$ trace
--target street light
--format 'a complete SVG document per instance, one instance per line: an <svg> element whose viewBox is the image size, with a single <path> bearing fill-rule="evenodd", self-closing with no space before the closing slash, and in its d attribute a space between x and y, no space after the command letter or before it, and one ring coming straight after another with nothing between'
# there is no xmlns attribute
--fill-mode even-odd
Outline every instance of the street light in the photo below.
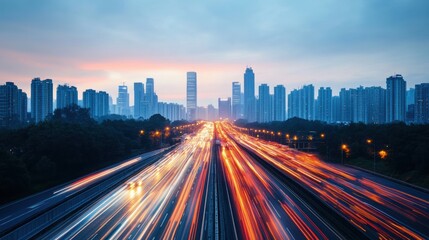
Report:
<svg viewBox="0 0 429 240"><path fill-rule="evenodd" d="M298 141L298 137L296 135L293 137L294 143L294 145L295 149L299 148L299 143L296 141Z"/></svg>
<svg viewBox="0 0 429 240"><path fill-rule="evenodd" d="M343 156L343 152L346 152L348 150L348 146L346 144L342 144L341 149L341 163L344 164Z"/></svg>
<svg viewBox="0 0 429 240"><path fill-rule="evenodd" d="M371 144L374 146L373 147L373 170L375 173L376 169L376 157L375 144L372 144L373 142L373 140L372 139L368 139L366 140L367 144Z"/></svg>
<svg viewBox="0 0 429 240"><path fill-rule="evenodd" d="M382 150L378 152L379 155L381 159L383 159L387 158L388 154L386 150Z"/></svg>
<svg viewBox="0 0 429 240"><path fill-rule="evenodd" d="M290 135L289 134L285 134L286 140L287 138L288 145L290 148Z"/></svg>

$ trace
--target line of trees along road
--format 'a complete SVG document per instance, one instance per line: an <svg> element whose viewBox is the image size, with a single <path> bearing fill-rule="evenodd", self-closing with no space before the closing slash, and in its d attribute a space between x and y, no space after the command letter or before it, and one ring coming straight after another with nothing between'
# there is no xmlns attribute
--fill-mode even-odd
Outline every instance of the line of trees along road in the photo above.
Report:
<svg viewBox="0 0 429 240"><path fill-rule="evenodd" d="M175 126L159 114L153 115L150 119L142 121L130 120L106 120L102 122L97 122L90 118L88 110L75 105L62 109L57 109L49 119L38 124L19 129L0 129L0 203L4 203L48 188L124 159L133 155L156 149L173 143L173 139L179 135L178 131L169 130ZM185 124L188 122L180 122L179 124Z"/></svg>
<svg viewBox="0 0 429 240"><path fill-rule="evenodd" d="M259 123L248 123L242 120L237 120L235 124L239 127L247 129L265 129L276 134L281 132L281 137L274 136L268 139L287 144L286 133L289 137L289 141L293 143L293 137L302 135L305 133L315 135L308 139L314 140L314 145L322 159L334 162L340 162L342 153L345 164L353 164L362 167L367 166L368 170L373 170L374 150L378 168L386 166L388 170L387 172L382 169L378 171L399 179L411 182L429 188L429 125L407 125L403 123L398 123L378 125L368 125L360 123L342 124L337 125L329 124L318 121L309 121L297 118L293 118L283 122ZM388 154L382 159L379 153L382 149ZM346 149L342 150L342 145L346 145ZM365 161L353 161L357 159L361 159ZM367 164L359 165L366 162ZM262 133L259 137L263 137Z"/></svg>

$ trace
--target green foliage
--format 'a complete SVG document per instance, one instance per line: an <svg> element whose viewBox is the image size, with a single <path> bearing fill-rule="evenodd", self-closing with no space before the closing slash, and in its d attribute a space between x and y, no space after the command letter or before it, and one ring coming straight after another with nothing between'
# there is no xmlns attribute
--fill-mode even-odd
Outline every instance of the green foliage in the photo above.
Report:
<svg viewBox="0 0 429 240"><path fill-rule="evenodd" d="M88 108L81 108L77 105L73 105L60 109L56 109L53 114L52 119L54 121L58 121L72 123L80 123L78 124L85 123L89 123L94 121L90 116Z"/></svg>
<svg viewBox="0 0 429 240"><path fill-rule="evenodd" d="M291 136L303 131L314 131L319 134L324 133L326 137L318 143L319 154L323 157L329 156L330 160L336 159L337 163L341 157L341 152L340 148L341 144L348 144L350 151L349 159L358 158L373 159L374 148L376 152L383 149L389 153L387 159L381 159L376 155L378 161L385 161L393 170L398 175L411 171L424 176L429 173L429 125L406 125L403 123L398 123L379 125L367 125L360 123L352 123L348 125L335 125L327 124L317 121L309 121L297 118L293 118L283 122L275 122L262 124L254 123L236 122L237 126L258 129L265 129L276 132L280 131L284 133L289 133ZM372 145L366 142L367 139L372 139Z"/></svg>
<svg viewBox="0 0 429 240"><path fill-rule="evenodd" d="M21 160L16 158L12 155L6 151L0 149L0 195L2 199L6 200L10 200L14 196L18 196L29 189L30 185L30 176L27 170L25 164Z"/></svg>
<svg viewBox="0 0 429 240"><path fill-rule="evenodd" d="M161 147L161 139L163 145L170 142L175 133L165 133L165 128L170 124L165 118L158 114L145 121L127 120L108 120L98 123L90 118L88 110L75 105L62 109L57 109L49 120L25 128L4 130L0 130L0 203L27 194L67 181L127 157L134 151L139 152L153 150ZM162 133L155 138L150 134L156 132Z"/></svg>

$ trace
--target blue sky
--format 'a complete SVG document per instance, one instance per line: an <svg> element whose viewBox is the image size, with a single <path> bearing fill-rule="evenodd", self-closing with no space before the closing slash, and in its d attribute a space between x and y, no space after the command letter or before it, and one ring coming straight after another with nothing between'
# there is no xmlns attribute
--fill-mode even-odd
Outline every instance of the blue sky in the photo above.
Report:
<svg viewBox="0 0 429 240"><path fill-rule="evenodd" d="M409 87L422 82L429 82L429 1L420 0L366 0L342 1L338 0L300 1L117 1L108 0L41 1L0 0L0 83L12 81L29 93L30 81L33 77L52 78L55 84L64 83L77 86L80 92L88 88L107 91L116 98L118 85L124 82L129 86L132 94L132 83L151 77L155 78L155 87L160 100L184 103L186 91L186 71L198 71L198 95L199 105L215 104L218 97L227 97L231 95L231 81L243 81L244 67L252 66L256 75L256 84L268 83L272 89L277 84L285 85L288 92L305 84L313 83L316 87L331 86L336 94L341 87L384 86L386 77L398 73L402 73Z"/></svg>

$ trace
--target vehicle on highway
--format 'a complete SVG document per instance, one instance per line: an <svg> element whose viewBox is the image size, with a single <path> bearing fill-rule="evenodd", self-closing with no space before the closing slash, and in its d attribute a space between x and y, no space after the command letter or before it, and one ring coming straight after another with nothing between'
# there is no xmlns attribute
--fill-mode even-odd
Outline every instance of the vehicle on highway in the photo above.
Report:
<svg viewBox="0 0 429 240"><path fill-rule="evenodd" d="M144 180L140 179L138 180L137 181L137 186L142 186L143 182L143 181Z"/></svg>
<svg viewBox="0 0 429 240"><path fill-rule="evenodd" d="M130 189L134 189L136 185L137 184L133 181L131 181L127 183L127 188Z"/></svg>

